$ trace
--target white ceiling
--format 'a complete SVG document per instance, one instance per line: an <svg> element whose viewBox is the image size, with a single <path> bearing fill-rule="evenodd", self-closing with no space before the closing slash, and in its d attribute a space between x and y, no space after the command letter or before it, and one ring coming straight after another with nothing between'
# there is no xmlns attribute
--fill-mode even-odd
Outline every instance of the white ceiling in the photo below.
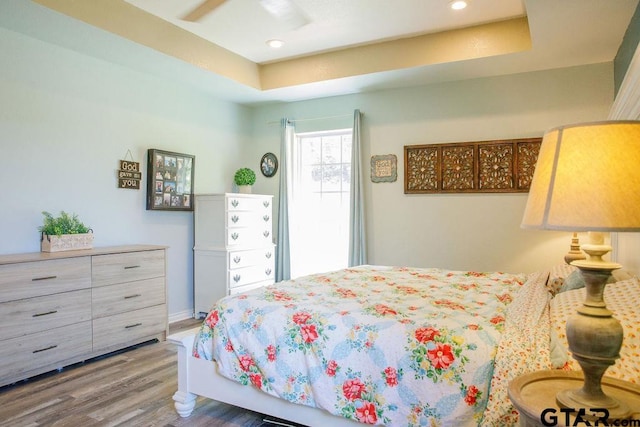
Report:
<svg viewBox="0 0 640 427"><path fill-rule="evenodd" d="M469 8L455 13L448 8L448 0L293 0L310 21L306 26L291 30L264 11L257 0L229 0L197 23L179 20L202 0L103 0L99 2L70 0L1 0L0 5L0 26L144 72L180 81L230 101L251 105L268 102L291 101L377 90L437 83L613 61L639 0L470 0ZM267 90L251 87L197 66L197 61L187 62L130 41L54 11L59 4L72 4L90 8L124 1L170 22L239 55L256 64L277 64L282 60L355 46L380 44L384 41L399 39L524 16L528 20L532 47L525 51L358 74ZM265 39L281 38L287 45L275 52L266 47Z"/></svg>
<svg viewBox="0 0 640 427"><path fill-rule="evenodd" d="M260 0L228 0L198 21L190 22L180 19L206 0L124 0L135 6L257 63L261 63L352 46L397 39L525 16L526 11L522 0L470 0L470 7L456 12L449 7L450 0L288 0L307 18L308 24L292 29L287 20L282 20L268 13L260 4ZM270 49L265 42L271 39L280 39L286 43L281 49Z"/></svg>

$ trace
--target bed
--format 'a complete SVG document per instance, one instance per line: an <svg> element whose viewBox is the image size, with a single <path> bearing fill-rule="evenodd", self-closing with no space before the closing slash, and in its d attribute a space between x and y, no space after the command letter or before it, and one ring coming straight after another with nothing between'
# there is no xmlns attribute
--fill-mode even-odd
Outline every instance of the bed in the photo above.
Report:
<svg viewBox="0 0 640 427"><path fill-rule="evenodd" d="M507 398L507 385L512 378L523 373L555 367L571 369L561 335L555 331L551 313L553 294L548 288L550 273L518 274L397 267L362 266L323 274L312 275L221 299L213 306L200 328L169 337L178 347L178 390L174 395L176 409L181 416L188 416L194 408L196 396L202 396L309 426L351 426L365 424L416 426L421 425L516 425L519 416Z"/></svg>

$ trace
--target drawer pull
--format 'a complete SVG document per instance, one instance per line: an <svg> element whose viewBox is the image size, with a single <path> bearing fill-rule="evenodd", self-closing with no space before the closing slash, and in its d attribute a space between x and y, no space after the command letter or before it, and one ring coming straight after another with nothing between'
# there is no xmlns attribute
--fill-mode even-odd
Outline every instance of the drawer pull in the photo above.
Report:
<svg viewBox="0 0 640 427"><path fill-rule="evenodd" d="M231 219L234 224L238 222L240 218L236 215L233 215L231 218Z"/></svg>
<svg viewBox="0 0 640 427"><path fill-rule="evenodd" d="M266 254L265 252L265 256L268 260L269 259L272 257L272 252L267 252Z"/></svg>
<svg viewBox="0 0 640 427"><path fill-rule="evenodd" d="M125 270L130 269L140 268L142 266L138 265L135 265L131 266L124 266L124 268Z"/></svg>
<svg viewBox="0 0 640 427"><path fill-rule="evenodd" d="M234 208L238 206L239 202L238 200L234 199L231 202L231 204Z"/></svg>
<svg viewBox="0 0 640 427"><path fill-rule="evenodd" d="M263 218L264 221L267 222L269 221L270 217L269 215L264 215Z"/></svg>
<svg viewBox="0 0 640 427"><path fill-rule="evenodd" d="M54 345L44 348L32 351L33 355L34 354L57 348L57 345Z"/></svg>
<svg viewBox="0 0 640 427"><path fill-rule="evenodd" d="M239 256L235 256L233 259L233 260L236 264L240 263L241 259L241 257Z"/></svg>
<svg viewBox="0 0 640 427"><path fill-rule="evenodd" d="M263 204L265 208L268 208L270 206L270 202L268 201L263 201Z"/></svg>
<svg viewBox="0 0 640 427"><path fill-rule="evenodd" d="M57 313L59 311L55 310L52 310L52 311L41 313L37 313L32 315L32 317L37 317L44 316Z"/></svg>
<svg viewBox="0 0 640 427"><path fill-rule="evenodd" d="M32 278L32 281L37 281L48 280L57 278L57 276L55 275L51 276L47 276L43 277Z"/></svg>
<svg viewBox="0 0 640 427"><path fill-rule="evenodd" d="M126 329L130 329L133 328L140 326L142 326L142 323L135 323L137 324L127 325L125 327Z"/></svg>
<svg viewBox="0 0 640 427"><path fill-rule="evenodd" d="M235 283L238 283L240 281L241 277L239 274L237 274L233 276L233 279Z"/></svg>
<svg viewBox="0 0 640 427"><path fill-rule="evenodd" d="M269 237L270 233L269 231L265 230L263 233L263 235L265 238Z"/></svg>
<svg viewBox="0 0 640 427"><path fill-rule="evenodd" d="M271 274L272 270L271 268L267 268L266 270L265 268L265 273L268 277Z"/></svg>
<svg viewBox="0 0 640 427"><path fill-rule="evenodd" d="M141 294L132 294L134 295L130 295L124 296L124 299L129 299L139 297L143 295Z"/></svg>
<svg viewBox="0 0 640 427"><path fill-rule="evenodd" d="M234 233L231 234L231 237L233 240L237 240L239 238L239 234L234 232Z"/></svg>

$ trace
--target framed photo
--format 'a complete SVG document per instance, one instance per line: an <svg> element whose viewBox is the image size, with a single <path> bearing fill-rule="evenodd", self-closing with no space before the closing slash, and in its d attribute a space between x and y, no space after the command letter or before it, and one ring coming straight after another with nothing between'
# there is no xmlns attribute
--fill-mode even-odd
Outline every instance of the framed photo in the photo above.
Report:
<svg viewBox="0 0 640 427"><path fill-rule="evenodd" d="M194 176L195 156L156 149L148 149L147 178L147 191L146 210L168 210L193 211L193 192Z"/></svg>
<svg viewBox="0 0 640 427"><path fill-rule="evenodd" d="M260 162L260 169L262 173L265 177L273 177L277 171L278 167L278 162L277 158L274 154L269 152L263 155Z"/></svg>

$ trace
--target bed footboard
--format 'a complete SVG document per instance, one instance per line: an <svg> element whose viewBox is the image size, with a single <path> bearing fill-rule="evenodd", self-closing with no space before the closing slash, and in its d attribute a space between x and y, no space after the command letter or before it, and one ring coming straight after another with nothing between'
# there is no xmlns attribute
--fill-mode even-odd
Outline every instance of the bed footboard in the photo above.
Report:
<svg viewBox="0 0 640 427"><path fill-rule="evenodd" d="M181 417L188 417L192 412L195 406L197 396L189 391L189 374L191 355L194 340L199 328L199 327L187 331L171 335L167 339L177 346L178 364L178 390L174 393L173 398L176 411Z"/></svg>
<svg viewBox="0 0 640 427"><path fill-rule="evenodd" d="M168 340L177 346L178 360L178 389L173 395L175 409L181 417L188 417L194 410L197 396L200 396L263 414L313 427L323 427L329 425L333 427L356 427L362 424L343 418L334 416L325 411L319 409L292 403L264 393L252 387L248 387L227 379L218 374L215 363L202 359L194 358L191 353L196 336L200 327L191 330L169 336Z"/></svg>

